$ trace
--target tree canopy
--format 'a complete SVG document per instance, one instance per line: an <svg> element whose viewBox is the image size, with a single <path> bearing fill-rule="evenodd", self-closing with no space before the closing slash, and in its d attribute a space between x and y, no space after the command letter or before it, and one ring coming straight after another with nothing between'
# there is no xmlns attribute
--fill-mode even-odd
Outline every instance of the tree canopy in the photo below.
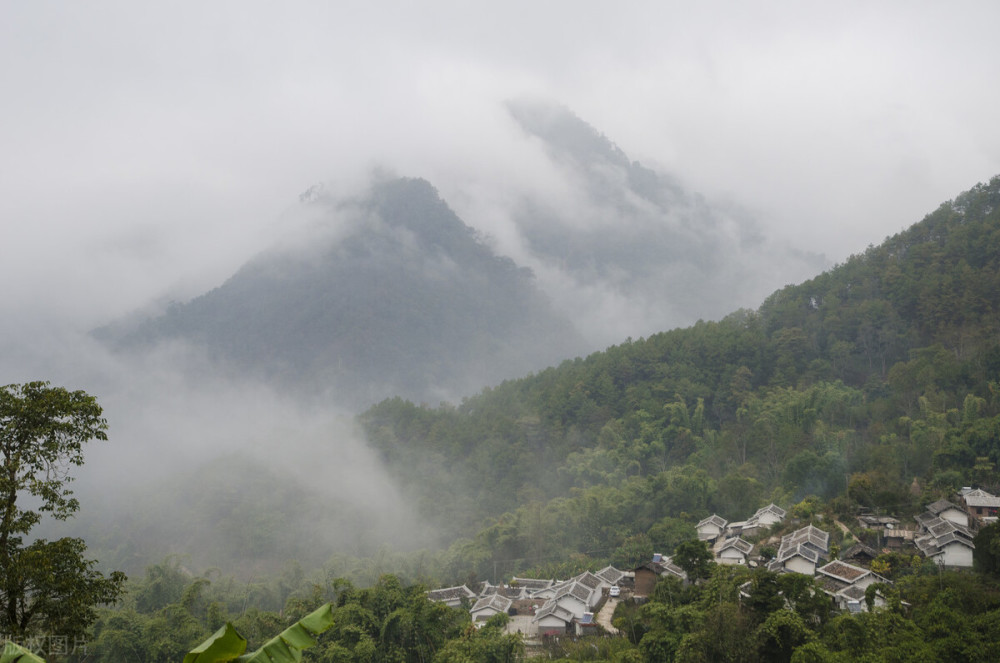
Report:
<svg viewBox="0 0 1000 663"><path fill-rule="evenodd" d="M80 506L67 485L71 482L70 469L83 463L83 445L93 439L105 440L107 425L96 399L82 391L71 391L42 382L31 382L20 385L12 384L0 388L0 566L0 631L15 638L43 634L73 639L82 636L96 617L94 606L113 602L121 592L125 576L116 572L105 578L84 555L86 546L80 538L63 538L56 541L37 540L25 545L24 538L46 513L59 520L69 518Z"/></svg>

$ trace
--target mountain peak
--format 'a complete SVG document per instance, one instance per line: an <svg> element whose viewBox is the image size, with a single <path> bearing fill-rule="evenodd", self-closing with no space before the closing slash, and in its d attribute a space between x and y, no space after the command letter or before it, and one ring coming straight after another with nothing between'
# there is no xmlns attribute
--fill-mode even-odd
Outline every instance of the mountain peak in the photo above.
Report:
<svg viewBox="0 0 1000 663"><path fill-rule="evenodd" d="M117 339L122 346L140 349L166 341L182 341L195 347L231 372L259 377L285 385L324 392L350 406L363 406L394 395L431 402L473 394L484 386L549 366L583 351L585 345L569 321L555 313L549 301L536 286L529 272L476 240L475 233L444 202L430 183L419 178L378 179L363 197L339 202L326 195L310 196L306 203L316 212L334 217L346 230L333 236L318 234L315 242L263 253L247 263L223 284L186 304L180 304Z"/></svg>

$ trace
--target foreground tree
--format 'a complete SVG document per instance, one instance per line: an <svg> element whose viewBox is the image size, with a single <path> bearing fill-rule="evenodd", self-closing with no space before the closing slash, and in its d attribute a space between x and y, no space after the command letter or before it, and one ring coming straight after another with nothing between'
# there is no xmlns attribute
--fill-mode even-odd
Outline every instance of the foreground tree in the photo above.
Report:
<svg viewBox="0 0 1000 663"><path fill-rule="evenodd" d="M40 382L0 387L0 583L0 632L15 638L46 636L68 639L70 643L82 637L95 618L95 606L114 602L123 590L124 575L116 571L107 578L92 568L96 562L85 559L85 544L81 539L65 538L55 541L37 540L26 546L22 540L46 513L59 520L69 518L80 507L67 485L71 482L70 469L83 464L83 444L93 439L106 440L107 424L95 399L81 391L72 392Z"/></svg>

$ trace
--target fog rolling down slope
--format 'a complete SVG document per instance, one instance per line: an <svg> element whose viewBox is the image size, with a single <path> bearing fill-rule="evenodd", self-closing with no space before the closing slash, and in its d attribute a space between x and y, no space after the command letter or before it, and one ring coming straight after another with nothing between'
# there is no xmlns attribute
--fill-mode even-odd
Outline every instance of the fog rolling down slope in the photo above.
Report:
<svg viewBox="0 0 1000 663"><path fill-rule="evenodd" d="M536 272L544 290L561 293L558 299L587 338L604 348L630 337L640 337L705 320L717 320L740 308L756 308L773 290L811 277L831 266L819 250L789 246L781 237L768 236L766 225L736 202L708 198L694 191L679 177L632 160L619 146L563 106L535 98L509 101L506 107L519 129L544 152L558 185L525 191L510 211L522 241L518 254ZM683 172L683 163L671 168Z"/></svg>

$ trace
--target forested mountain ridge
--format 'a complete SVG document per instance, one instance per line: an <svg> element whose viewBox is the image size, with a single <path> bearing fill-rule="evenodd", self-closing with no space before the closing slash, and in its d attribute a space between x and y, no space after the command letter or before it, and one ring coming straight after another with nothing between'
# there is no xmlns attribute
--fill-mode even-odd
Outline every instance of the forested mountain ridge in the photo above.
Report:
<svg viewBox="0 0 1000 663"><path fill-rule="evenodd" d="M423 179L379 178L365 196L338 201L320 193L305 196L304 205L328 220L313 235L257 256L218 288L125 331L105 327L99 334L120 348L143 351L163 341L184 341L237 375L254 375L306 393L318 391L337 404L361 408L392 394L437 402L572 356L586 347L570 322L556 314L527 271L489 249Z"/></svg>
<svg viewBox="0 0 1000 663"><path fill-rule="evenodd" d="M920 508L921 500L970 484L993 487L1000 450L1000 402L995 381L1000 365L1000 177L948 201L916 225L807 282L775 292L757 311L739 311L718 322L706 322L632 341L488 390L454 408L425 409L396 398L373 407L361 417L371 441L432 518L456 537L488 519L475 544L486 558L534 560L559 551L608 550L635 536L669 551L697 519L715 510L737 519L773 499L788 506L808 495L903 512Z"/></svg>

